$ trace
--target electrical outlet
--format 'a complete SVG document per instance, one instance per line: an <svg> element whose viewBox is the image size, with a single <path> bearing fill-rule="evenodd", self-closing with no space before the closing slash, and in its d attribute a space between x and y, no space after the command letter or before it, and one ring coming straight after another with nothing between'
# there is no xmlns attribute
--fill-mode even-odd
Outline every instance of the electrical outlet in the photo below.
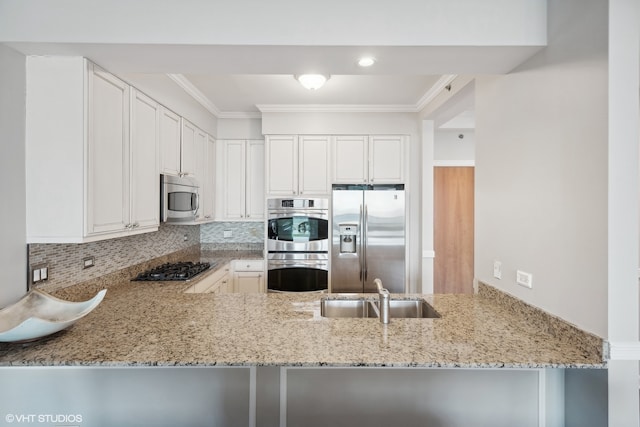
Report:
<svg viewBox="0 0 640 427"><path fill-rule="evenodd" d="M532 274L519 270L517 270L516 275L516 283L520 285L531 289L532 287Z"/></svg>
<svg viewBox="0 0 640 427"><path fill-rule="evenodd" d="M83 269L86 269L94 266L95 264L95 258L92 256L87 257L83 258Z"/></svg>
<svg viewBox="0 0 640 427"><path fill-rule="evenodd" d="M232 237L233 233L232 230L224 230L223 232L223 236L224 238L228 238Z"/></svg>
<svg viewBox="0 0 640 427"><path fill-rule="evenodd" d="M501 279L502 275L502 265L500 261L494 260L493 269L493 274L494 278Z"/></svg>

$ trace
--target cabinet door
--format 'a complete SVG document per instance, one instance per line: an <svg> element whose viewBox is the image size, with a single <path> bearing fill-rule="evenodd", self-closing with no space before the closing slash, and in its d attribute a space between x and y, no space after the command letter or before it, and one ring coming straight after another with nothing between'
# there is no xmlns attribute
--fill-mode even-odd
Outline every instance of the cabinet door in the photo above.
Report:
<svg viewBox="0 0 640 427"><path fill-rule="evenodd" d="M245 140L230 141L223 141L224 147L224 152L223 156L224 166L224 187L222 190L224 193L224 219L244 219L245 213Z"/></svg>
<svg viewBox="0 0 640 427"><path fill-rule="evenodd" d="M195 148L196 140L196 127L184 118L182 118L181 137L181 173L184 175L195 176L196 162L196 146Z"/></svg>
<svg viewBox="0 0 640 427"><path fill-rule="evenodd" d="M157 103L143 94L133 89L131 112L131 138L130 142L131 164L131 223L134 229L139 228L148 228L159 227L159 194L158 161L160 107Z"/></svg>
<svg viewBox="0 0 640 427"><path fill-rule="evenodd" d="M194 172L192 176L197 182L199 186L199 208L196 214L196 221L204 220L204 205L207 203L206 186L205 182L206 178L207 144L207 134L197 128L195 129L194 152Z"/></svg>
<svg viewBox="0 0 640 427"><path fill-rule="evenodd" d="M383 184L390 183L404 183L404 136L370 136L370 140L369 144L371 167L369 174L369 181L372 183L379 183Z"/></svg>
<svg viewBox="0 0 640 427"><path fill-rule="evenodd" d="M129 222L130 209L129 204L129 85L91 63L89 67L88 124L88 158L87 176L88 180L87 197L87 234L92 234L125 230Z"/></svg>
<svg viewBox="0 0 640 427"><path fill-rule="evenodd" d="M298 148L299 150L299 175L298 180L299 190L299 194L330 194L329 168L330 156L329 136L300 136Z"/></svg>
<svg viewBox="0 0 640 427"><path fill-rule="evenodd" d="M181 123L180 116L161 106L160 121L160 135L161 169L161 173L177 176L180 172L181 135Z"/></svg>
<svg viewBox="0 0 640 427"><path fill-rule="evenodd" d="M203 212L203 216L205 221L213 219L214 215L215 182L215 164L216 160L215 149L215 142L213 138L209 136L207 139L206 148L205 177L202 187L203 201L202 200Z"/></svg>
<svg viewBox="0 0 640 427"><path fill-rule="evenodd" d="M254 272L236 272L234 275L235 289L233 290L237 293L260 293L264 292L263 290L264 278L262 273Z"/></svg>
<svg viewBox="0 0 640 427"><path fill-rule="evenodd" d="M298 172L298 163L297 136L289 135L283 136L268 136L266 146L266 169L267 193L273 195L296 195L298 191L298 184L297 180Z"/></svg>
<svg viewBox="0 0 640 427"><path fill-rule="evenodd" d="M364 136L335 136L333 139L333 163L334 167L333 182L338 184L357 183L365 183L368 178L368 137Z"/></svg>
<svg viewBox="0 0 640 427"><path fill-rule="evenodd" d="M264 185L265 144L263 140L249 140L246 144L246 218L254 220L263 219L264 215L265 196Z"/></svg>

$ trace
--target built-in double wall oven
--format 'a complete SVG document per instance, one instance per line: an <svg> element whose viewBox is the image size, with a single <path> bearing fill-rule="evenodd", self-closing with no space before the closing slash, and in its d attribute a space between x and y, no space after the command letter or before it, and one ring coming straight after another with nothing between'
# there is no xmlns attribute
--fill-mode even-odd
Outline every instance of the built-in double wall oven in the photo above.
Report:
<svg viewBox="0 0 640 427"><path fill-rule="evenodd" d="M268 266L267 283L269 292L327 292L328 286L329 258L328 254L329 242L329 200L322 198L305 199L301 198L279 198L267 200L267 246Z"/></svg>

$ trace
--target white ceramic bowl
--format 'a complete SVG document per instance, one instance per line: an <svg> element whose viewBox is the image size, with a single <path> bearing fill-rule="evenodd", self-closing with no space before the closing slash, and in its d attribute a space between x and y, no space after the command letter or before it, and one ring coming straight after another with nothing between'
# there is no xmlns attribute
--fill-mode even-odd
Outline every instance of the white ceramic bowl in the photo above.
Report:
<svg viewBox="0 0 640 427"><path fill-rule="evenodd" d="M59 299L39 290L33 290L15 304L0 310L0 342L29 341L55 333L68 327L92 311L102 300L107 292L104 288L90 300L82 302L71 302Z"/></svg>

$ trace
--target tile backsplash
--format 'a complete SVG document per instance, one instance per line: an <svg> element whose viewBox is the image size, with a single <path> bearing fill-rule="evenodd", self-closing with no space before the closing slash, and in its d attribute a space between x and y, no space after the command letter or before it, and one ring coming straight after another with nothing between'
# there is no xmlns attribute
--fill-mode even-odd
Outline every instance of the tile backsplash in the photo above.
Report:
<svg viewBox="0 0 640 427"><path fill-rule="evenodd" d="M121 238L81 244L29 244L29 265L35 265L45 263L49 264L49 277L47 281L37 286L50 291L87 281L149 260L200 244L200 226L181 226L162 224L157 232L148 233ZM83 257L95 257L95 266L83 270Z"/></svg>
<svg viewBox="0 0 640 427"><path fill-rule="evenodd" d="M121 238L81 244L29 244L29 266L45 263L49 265L49 279L45 282L39 283L35 286L47 291L52 291L100 277L160 257L197 245L207 250L262 250L264 239L264 222L217 222L198 226L181 226L162 224L157 232L148 233ZM94 257L95 263L93 267L83 269L83 261L84 257ZM231 237L224 237L226 232L231 234Z"/></svg>
<svg viewBox="0 0 640 427"><path fill-rule="evenodd" d="M231 243L238 244L244 243L249 244L264 244L265 228L264 222L215 222L213 223L205 224L200 227L200 240L202 244L210 243L223 244L227 244ZM228 237L225 237L225 232L227 232Z"/></svg>

